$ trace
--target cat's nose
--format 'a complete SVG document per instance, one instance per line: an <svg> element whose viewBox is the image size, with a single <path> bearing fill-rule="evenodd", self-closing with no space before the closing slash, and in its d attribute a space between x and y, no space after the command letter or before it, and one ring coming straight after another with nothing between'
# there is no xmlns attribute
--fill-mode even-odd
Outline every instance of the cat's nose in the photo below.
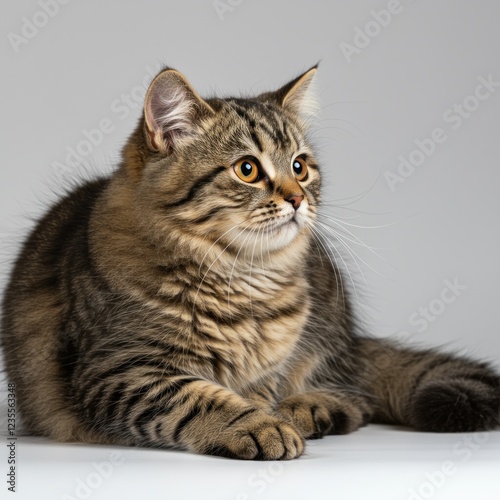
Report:
<svg viewBox="0 0 500 500"><path fill-rule="evenodd" d="M291 203L295 210L299 208L301 203L304 198L304 196L300 194L293 194L284 199L288 202Z"/></svg>

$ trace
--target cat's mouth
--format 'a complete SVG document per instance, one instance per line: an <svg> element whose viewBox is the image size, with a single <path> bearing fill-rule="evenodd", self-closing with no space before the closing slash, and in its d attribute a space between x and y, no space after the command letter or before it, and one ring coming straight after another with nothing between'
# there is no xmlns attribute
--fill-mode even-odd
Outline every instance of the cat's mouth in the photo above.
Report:
<svg viewBox="0 0 500 500"><path fill-rule="evenodd" d="M284 230L288 229L294 226L299 226L297 219L296 214L292 214L292 215L281 218L273 221L269 224L267 229L274 232L280 232Z"/></svg>

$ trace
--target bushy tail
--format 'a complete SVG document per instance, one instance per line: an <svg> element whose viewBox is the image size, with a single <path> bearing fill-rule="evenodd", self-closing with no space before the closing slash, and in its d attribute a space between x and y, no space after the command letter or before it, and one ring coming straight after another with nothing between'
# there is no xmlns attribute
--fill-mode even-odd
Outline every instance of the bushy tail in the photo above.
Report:
<svg viewBox="0 0 500 500"><path fill-rule="evenodd" d="M439 432L469 432L492 429L500 427L500 376L486 364L432 350L414 350L385 340L362 338L360 342L365 390L374 396L376 408L375 413L375 420L379 422L405 424L424 431Z"/></svg>

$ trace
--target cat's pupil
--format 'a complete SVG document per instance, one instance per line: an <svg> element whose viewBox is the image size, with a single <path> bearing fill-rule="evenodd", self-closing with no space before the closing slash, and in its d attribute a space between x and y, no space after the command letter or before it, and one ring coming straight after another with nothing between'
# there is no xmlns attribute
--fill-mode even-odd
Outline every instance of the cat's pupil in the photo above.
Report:
<svg viewBox="0 0 500 500"><path fill-rule="evenodd" d="M246 162L242 164L241 168L241 172L245 177L251 176L253 169L252 165L248 162Z"/></svg>
<svg viewBox="0 0 500 500"><path fill-rule="evenodd" d="M293 168L295 173L298 175L300 175L302 172L303 168L300 162L299 161L295 161L293 164Z"/></svg>

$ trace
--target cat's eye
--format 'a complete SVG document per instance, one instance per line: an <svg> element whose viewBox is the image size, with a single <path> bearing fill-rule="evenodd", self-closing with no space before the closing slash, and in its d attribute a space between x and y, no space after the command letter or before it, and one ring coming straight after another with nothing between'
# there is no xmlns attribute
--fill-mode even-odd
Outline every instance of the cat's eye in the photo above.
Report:
<svg viewBox="0 0 500 500"><path fill-rule="evenodd" d="M250 183L254 182L259 179L259 169L256 160L249 158L244 158L239 160L235 163L233 168L236 174L241 180L245 182Z"/></svg>
<svg viewBox="0 0 500 500"><path fill-rule="evenodd" d="M298 157L293 160L292 167L295 176L298 181L302 181L306 179L308 172L307 164L303 158L302 157Z"/></svg>

